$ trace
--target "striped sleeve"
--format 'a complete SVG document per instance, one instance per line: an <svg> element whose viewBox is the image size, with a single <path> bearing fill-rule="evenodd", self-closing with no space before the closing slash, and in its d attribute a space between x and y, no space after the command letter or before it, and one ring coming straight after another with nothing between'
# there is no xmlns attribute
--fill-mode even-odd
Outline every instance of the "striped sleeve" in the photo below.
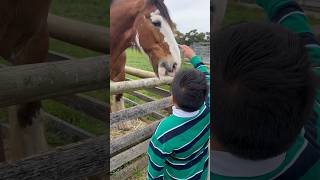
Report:
<svg viewBox="0 0 320 180"><path fill-rule="evenodd" d="M164 168L166 161L167 157L169 156L170 152L166 152L165 144L160 143L157 139L157 137L156 133L151 137L150 142L147 151L148 158L147 177L148 180L160 180L164 179Z"/></svg>
<svg viewBox="0 0 320 180"><path fill-rule="evenodd" d="M257 0L257 2L260 6L266 10L268 15L272 22L277 23L296 33L303 38L306 47L308 51L311 62L317 75L320 75L320 48L319 43L316 39L315 35L312 32L311 28L303 11L299 5L295 1L289 0Z"/></svg>
<svg viewBox="0 0 320 180"><path fill-rule="evenodd" d="M205 64L202 62L200 57L198 56L194 56L190 61L190 62L193 66L196 69L201 72L205 74L207 83L208 83L208 84L210 88L210 74ZM207 105L210 106L210 92L209 92L207 101L206 102Z"/></svg>
<svg viewBox="0 0 320 180"><path fill-rule="evenodd" d="M190 61L190 62L193 66L194 68L203 73L206 75L206 79L208 83L209 85L210 83L210 73L209 73L207 68L205 64L202 62L200 57L198 56L194 56Z"/></svg>
<svg viewBox="0 0 320 180"><path fill-rule="evenodd" d="M316 38L311 28L303 11L299 5L295 1L291 0L257 0L257 3L264 9L265 9L268 15L272 22L277 23L285 27L291 31L297 33L304 41L305 46L307 49L311 63L313 67L315 74L320 78L320 48L319 43ZM315 116L312 128L316 134L320 134L320 124L319 119ZM319 113L320 95L319 90L316 99L315 111ZM317 143L320 143L320 139L318 135L315 136Z"/></svg>

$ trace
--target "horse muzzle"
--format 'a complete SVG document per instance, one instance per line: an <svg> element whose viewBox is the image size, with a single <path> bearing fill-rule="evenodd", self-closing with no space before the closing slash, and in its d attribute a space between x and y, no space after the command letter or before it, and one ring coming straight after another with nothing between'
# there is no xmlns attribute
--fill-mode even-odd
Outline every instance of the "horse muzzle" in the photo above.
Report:
<svg viewBox="0 0 320 180"><path fill-rule="evenodd" d="M177 62L165 61L161 61L158 66L158 73L159 77L167 76L171 76L173 77L175 75L179 68L179 66Z"/></svg>

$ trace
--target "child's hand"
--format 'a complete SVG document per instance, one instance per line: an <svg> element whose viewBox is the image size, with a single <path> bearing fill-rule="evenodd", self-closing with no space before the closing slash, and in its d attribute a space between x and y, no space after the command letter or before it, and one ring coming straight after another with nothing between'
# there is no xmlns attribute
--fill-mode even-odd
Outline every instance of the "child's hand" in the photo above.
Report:
<svg viewBox="0 0 320 180"><path fill-rule="evenodd" d="M180 48L185 57L190 60L192 58L196 55L194 51L189 46L185 45L179 45Z"/></svg>

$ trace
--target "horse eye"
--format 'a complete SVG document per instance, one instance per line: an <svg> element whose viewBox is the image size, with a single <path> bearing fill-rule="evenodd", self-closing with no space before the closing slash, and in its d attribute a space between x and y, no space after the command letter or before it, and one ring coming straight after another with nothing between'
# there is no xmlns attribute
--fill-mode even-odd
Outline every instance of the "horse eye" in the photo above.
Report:
<svg viewBox="0 0 320 180"><path fill-rule="evenodd" d="M156 27L161 27L161 22L160 21L156 21L151 23Z"/></svg>

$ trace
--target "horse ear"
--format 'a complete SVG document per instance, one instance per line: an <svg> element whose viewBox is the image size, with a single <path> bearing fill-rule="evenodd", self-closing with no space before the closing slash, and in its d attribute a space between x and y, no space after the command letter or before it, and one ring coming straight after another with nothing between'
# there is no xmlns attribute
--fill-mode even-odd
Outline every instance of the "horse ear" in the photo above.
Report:
<svg viewBox="0 0 320 180"><path fill-rule="evenodd" d="M164 0L151 0L149 1L153 4L159 2L164 3Z"/></svg>
<svg viewBox="0 0 320 180"><path fill-rule="evenodd" d="M145 8L145 14L148 14L151 15L149 14L157 10L157 8L153 5L155 4L149 3L148 3Z"/></svg>

